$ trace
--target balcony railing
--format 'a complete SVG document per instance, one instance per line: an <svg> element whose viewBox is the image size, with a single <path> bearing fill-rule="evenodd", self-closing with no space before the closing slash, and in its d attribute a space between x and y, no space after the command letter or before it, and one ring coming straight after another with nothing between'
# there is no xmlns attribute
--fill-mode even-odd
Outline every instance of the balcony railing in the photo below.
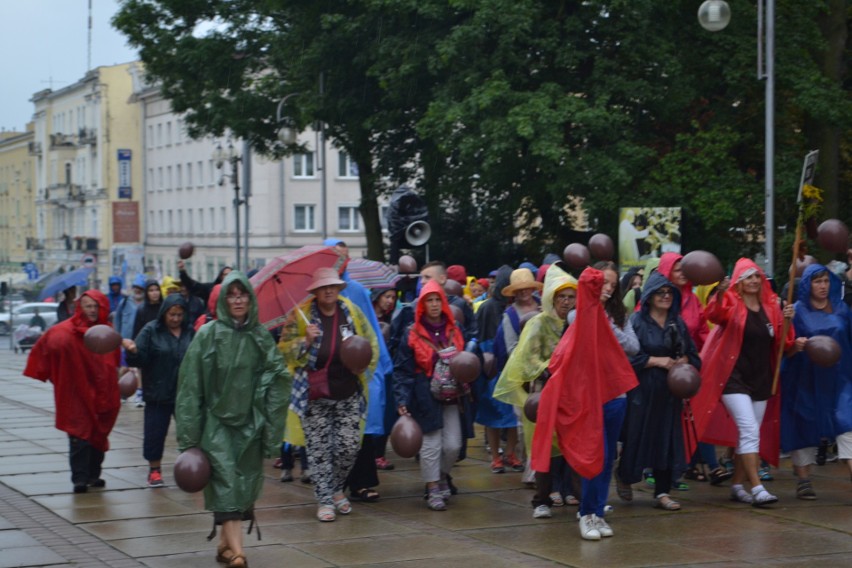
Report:
<svg viewBox="0 0 852 568"><path fill-rule="evenodd" d="M77 141L77 146L93 145L97 145L97 130L90 128L88 129L84 128L80 128L78 132Z"/></svg>
<svg viewBox="0 0 852 568"><path fill-rule="evenodd" d="M39 156L43 154L42 146L42 142L35 142L33 141L28 143L28 155L35 155Z"/></svg>
<svg viewBox="0 0 852 568"><path fill-rule="evenodd" d="M51 148L73 146L75 145L74 141L73 136L60 133L50 134Z"/></svg>

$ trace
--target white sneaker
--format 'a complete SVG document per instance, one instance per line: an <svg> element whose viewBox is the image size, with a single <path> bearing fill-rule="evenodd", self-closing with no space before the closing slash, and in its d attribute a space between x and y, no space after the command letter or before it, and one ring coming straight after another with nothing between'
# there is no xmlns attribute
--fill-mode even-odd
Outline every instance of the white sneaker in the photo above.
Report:
<svg viewBox="0 0 852 568"><path fill-rule="evenodd" d="M778 498L767 491L762 486L758 486L755 488L753 488L752 495L753 500L752 505L755 507L760 507L778 502ZM754 489L758 489L755 493Z"/></svg>
<svg viewBox="0 0 852 568"><path fill-rule="evenodd" d="M144 407L144 401L142 391L142 389L137 389L134 399L134 401L135 407L140 408Z"/></svg>
<svg viewBox="0 0 852 568"><path fill-rule="evenodd" d="M536 507L533 514L533 518L537 519L546 518L552 518L552 513L551 508L544 504Z"/></svg>
<svg viewBox="0 0 852 568"><path fill-rule="evenodd" d="M580 518L579 525L581 537L586 540L601 540L601 534L597 527L596 515L592 514L585 515Z"/></svg>
<svg viewBox="0 0 852 568"><path fill-rule="evenodd" d="M596 526L601 537L611 537L615 534L612 529L604 519L595 515L593 515L596 521Z"/></svg>

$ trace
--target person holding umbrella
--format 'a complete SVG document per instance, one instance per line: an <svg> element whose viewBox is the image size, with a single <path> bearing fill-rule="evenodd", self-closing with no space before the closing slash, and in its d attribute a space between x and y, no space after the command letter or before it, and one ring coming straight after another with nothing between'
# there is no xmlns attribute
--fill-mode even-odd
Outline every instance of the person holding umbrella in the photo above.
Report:
<svg viewBox="0 0 852 568"><path fill-rule="evenodd" d="M343 492L345 483L359 453L363 422L365 418L369 394L369 384L379 357L377 338L363 312L340 293L347 285L333 268L318 268L306 290L314 296L291 311L291 323L283 330L279 348L295 375L287 424L287 441L295 445L306 445L310 472L318 504L317 519L322 522L334 522L337 513L348 516L353 507ZM367 338L372 349L372 357L366 369L356 372L346 366L341 357L342 343L354 334Z"/></svg>

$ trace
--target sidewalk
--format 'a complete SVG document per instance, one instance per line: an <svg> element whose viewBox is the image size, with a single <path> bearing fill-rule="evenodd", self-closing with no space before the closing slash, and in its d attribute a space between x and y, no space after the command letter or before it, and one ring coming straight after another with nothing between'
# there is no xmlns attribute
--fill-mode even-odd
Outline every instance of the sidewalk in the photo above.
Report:
<svg viewBox="0 0 852 568"><path fill-rule="evenodd" d="M814 485L820 500L809 502L794 499L795 483L785 462L768 486L782 501L770 509L756 509L728 501L728 484L718 488L691 481L691 490L675 494L684 510L674 513L653 509L651 492L637 484L633 503L623 503L612 493L613 513L607 517L617 536L594 543L579 539L574 507L555 508L552 520L532 520L531 491L520 486L520 473L492 474L480 437L471 441L470 457L458 465L453 474L461 493L452 499L448 512L431 512L425 506L416 462L388 456L398 467L392 472L380 472L382 500L375 503L353 503L354 513L333 523L317 523L311 485L278 482L279 471L268 465L266 485L257 506L263 541L252 534L245 539L251 568L277 567L366 566L498 568L513 567L576 566L580 567L682 565L742 566L746 565L843 566L852 562L852 486L844 465L835 463L815 468ZM26 357L0 346L0 566L153 567L215 567L215 544L205 541L213 523L200 494L189 495L174 487L171 467L177 455L172 430L163 467L167 488L153 490L146 487L147 464L141 457L143 411L128 404L123 405L104 466L105 489L73 495L67 459L67 436L53 428L52 386L21 376Z"/></svg>

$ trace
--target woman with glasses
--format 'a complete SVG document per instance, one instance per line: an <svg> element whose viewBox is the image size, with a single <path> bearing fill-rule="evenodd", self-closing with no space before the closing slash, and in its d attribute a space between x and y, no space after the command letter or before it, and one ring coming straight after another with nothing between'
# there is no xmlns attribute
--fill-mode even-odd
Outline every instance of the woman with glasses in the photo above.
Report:
<svg viewBox="0 0 852 568"><path fill-rule="evenodd" d="M700 361L695 345L680 314L681 302L679 289L658 271L651 275L643 289L639 311L631 315L631 323L639 341L639 351L629 358L639 380L639 386L628 394L627 414L624 429L624 443L617 476L624 483L632 484L641 480L643 467L652 467L655 480L654 494L656 507L670 511L679 510L682 506L670 496L675 466L684 463L684 445L681 419L683 402L672 394L668 387L667 376L673 366L680 363L688 363L698 368Z"/></svg>
<svg viewBox="0 0 852 568"><path fill-rule="evenodd" d="M216 559L230 568L244 568L247 564L242 541L241 520L254 521L254 505L263 487L262 459L276 456L280 448L291 378L270 334L258 321L258 305L250 283L242 273L233 270L224 280L216 307L217 319L200 328L186 353L179 374L175 413L179 450L199 447L208 456L211 467L211 477L204 490L205 508L214 512L214 530L210 537L215 536L215 525L222 525L222 531Z"/></svg>
<svg viewBox="0 0 852 568"><path fill-rule="evenodd" d="M292 323L284 329L279 347L295 375L287 426L287 441L295 445L306 446L310 471L318 504L317 519L322 522L334 522L337 514L349 515L353 507L343 491L346 481L361 448L362 423L366 415L369 377L373 375L379 356L378 340L365 314L352 302L339 294L347 286L333 267L316 269L307 291L314 297L295 308ZM367 369L356 372L347 367L341 357L342 343L354 334L364 337L370 342L372 356Z"/></svg>
<svg viewBox="0 0 852 568"><path fill-rule="evenodd" d="M758 507L776 502L777 498L766 490L760 481L758 470L761 456L777 466L779 449L779 397L773 391L773 375L778 349L782 345L789 356L803 350L806 339L795 339L792 325L785 337L781 337L784 318L792 318L795 312L793 303L781 309L778 299L761 269L751 259L741 258L736 263L732 277L722 279L715 298L707 304L705 312L709 321L717 325L712 331L702 351L702 386L692 403L698 440L726 446L736 446L730 499ZM745 481L752 487L750 492L744 488Z"/></svg>

